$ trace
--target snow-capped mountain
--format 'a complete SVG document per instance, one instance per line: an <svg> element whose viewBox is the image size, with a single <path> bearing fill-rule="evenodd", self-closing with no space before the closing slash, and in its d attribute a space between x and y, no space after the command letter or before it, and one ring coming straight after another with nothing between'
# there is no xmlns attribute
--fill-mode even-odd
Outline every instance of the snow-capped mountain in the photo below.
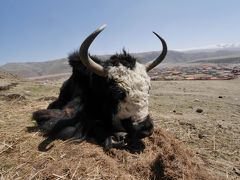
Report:
<svg viewBox="0 0 240 180"><path fill-rule="evenodd" d="M225 43L221 44L217 44L216 47L217 48L240 48L240 43L230 43L224 44Z"/></svg>
<svg viewBox="0 0 240 180"><path fill-rule="evenodd" d="M205 46L197 47L182 49L175 49L176 51L187 52L200 52L198 51L210 52L222 50L239 51L240 51L240 43L222 43L220 44L207 45Z"/></svg>

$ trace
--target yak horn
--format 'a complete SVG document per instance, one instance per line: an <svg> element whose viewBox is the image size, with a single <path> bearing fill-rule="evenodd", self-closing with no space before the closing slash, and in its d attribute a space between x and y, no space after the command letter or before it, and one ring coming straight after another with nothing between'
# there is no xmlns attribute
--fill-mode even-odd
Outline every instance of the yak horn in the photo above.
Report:
<svg viewBox="0 0 240 180"><path fill-rule="evenodd" d="M162 44L163 50L162 48L162 52L156 59L149 62L145 64L146 70L147 72L154 68L155 67L163 61L167 53L167 45L164 39L159 36L156 32L153 32L160 40Z"/></svg>
<svg viewBox="0 0 240 180"><path fill-rule="evenodd" d="M82 62L87 68L96 74L100 76L106 77L108 74L106 70L100 65L93 61L89 55L88 50L90 46L94 40L98 35L98 34L102 32L106 26L107 25L103 25L95 31L86 38L82 44L79 51L79 55Z"/></svg>

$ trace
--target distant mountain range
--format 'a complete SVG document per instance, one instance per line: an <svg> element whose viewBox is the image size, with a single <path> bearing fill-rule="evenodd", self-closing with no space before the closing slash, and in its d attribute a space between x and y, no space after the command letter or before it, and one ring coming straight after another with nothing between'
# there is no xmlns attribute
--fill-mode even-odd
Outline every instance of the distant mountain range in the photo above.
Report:
<svg viewBox="0 0 240 180"><path fill-rule="evenodd" d="M240 43L220 43L222 44L217 44L204 46L200 47L193 48L183 49L177 49L177 51L178 51L199 52L201 51L208 52L221 50L236 51L240 51Z"/></svg>
<svg viewBox="0 0 240 180"><path fill-rule="evenodd" d="M221 44L217 45L209 46L198 48L194 48L182 50L169 50L166 58L163 62L163 64L191 63L240 63L240 44ZM15 63L8 63L2 66L0 66L0 70L9 72L17 75L21 77L34 77L59 74L67 73L71 72L68 62L67 58L60 59L42 62L37 62ZM159 55L160 51L151 51L153 52L133 53L131 54L136 57L141 63L145 63L155 58ZM110 55L101 55L100 58L104 60L110 57Z"/></svg>

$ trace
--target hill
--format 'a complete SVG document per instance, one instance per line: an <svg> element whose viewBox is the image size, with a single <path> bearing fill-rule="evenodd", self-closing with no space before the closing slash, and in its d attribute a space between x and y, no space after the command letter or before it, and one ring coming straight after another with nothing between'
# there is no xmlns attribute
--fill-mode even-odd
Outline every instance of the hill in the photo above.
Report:
<svg viewBox="0 0 240 180"><path fill-rule="evenodd" d="M169 50L166 58L163 62L163 64L190 63L195 63L193 62L204 63L239 63L240 55L240 49L236 49L222 48L224 49L207 50L205 49L201 50L181 51L177 51ZM35 77L53 75L67 73L72 72L69 66L66 57L61 59L54 60L43 62L37 62L15 63L8 63L0 67L0 70L6 71L17 75L21 77L29 78L30 77ZM132 53L133 57L134 55L141 63L145 63L155 58L159 55L160 51L150 51L152 52ZM110 57L112 55L100 55L99 57L104 60Z"/></svg>
<svg viewBox="0 0 240 180"><path fill-rule="evenodd" d="M0 71L0 79L3 80L7 79L8 80L12 80L10 79L15 80L19 78L15 75L5 71Z"/></svg>
<svg viewBox="0 0 240 180"><path fill-rule="evenodd" d="M222 63L235 64L239 64L240 62L240 57L224 57L220 58L214 58L210 59L209 57L209 59L205 59L193 61L193 63L214 63L212 64L217 63Z"/></svg>
<svg viewBox="0 0 240 180"><path fill-rule="evenodd" d="M13 87L15 87L18 83L19 79L20 80L17 76L10 73L4 71L0 71L0 91L3 91L8 90Z"/></svg>
<svg viewBox="0 0 240 180"><path fill-rule="evenodd" d="M61 58L63 59L51 60L53 61L40 62L36 62L16 63L8 63L0 67L0 70L9 72L17 75L21 77L35 77L39 76L56 74L68 72L70 72L70 68L69 66L66 58Z"/></svg>

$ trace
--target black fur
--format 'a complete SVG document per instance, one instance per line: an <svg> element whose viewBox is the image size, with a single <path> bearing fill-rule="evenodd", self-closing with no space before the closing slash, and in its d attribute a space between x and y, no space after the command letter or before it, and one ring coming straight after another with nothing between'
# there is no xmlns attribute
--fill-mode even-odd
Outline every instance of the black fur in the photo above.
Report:
<svg viewBox="0 0 240 180"><path fill-rule="evenodd" d="M153 130L153 124L151 119L148 116L145 121L138 125L133 125L131 119L121 120L121 122L114 122L114 117L118 110L118 105L126 96L126 92L118 86L118 84L112 79L105 77L101 77L88 70L81 62L78 52L75 52L69 55L69 63L72 68L72 76L66 81L62 85L58 99L50 104L46 110L40 110L33 113L33 119L35 119L40 129L45 132L47 136L56 139L78 139L83 140L87 138L93 138L98 144L102 145L106 148L110 148L113 146L113 142L112 138L115 138L115 142L121 146L124 144L123 139L127 142L136 139L140 139L150 135ZM92 59L106 68L113 66L118 66L121 64L131 69L135 68L136 59L123 50L123 53L112 56L107 61L103 61L92 55ZM120 132L125 132L126 136L122 137Z"/></svg>

